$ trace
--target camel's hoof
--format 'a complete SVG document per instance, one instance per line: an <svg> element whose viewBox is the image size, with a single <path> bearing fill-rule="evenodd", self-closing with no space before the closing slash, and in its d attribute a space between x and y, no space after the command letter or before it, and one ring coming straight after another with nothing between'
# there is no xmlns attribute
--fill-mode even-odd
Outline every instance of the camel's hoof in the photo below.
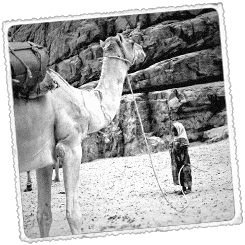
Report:
<svg viewBox="0 0 245 245"><path fill-rule="evenodd" d="M178 195L183 195L183 192L182 191L178 191L177 194Z"/></svg>
<svg viewBox="0 0 245 245"><path fill-rule="evenodd" d="M24 191L24 192L28 192L32 191L32 187L27 187Z"/></svg>

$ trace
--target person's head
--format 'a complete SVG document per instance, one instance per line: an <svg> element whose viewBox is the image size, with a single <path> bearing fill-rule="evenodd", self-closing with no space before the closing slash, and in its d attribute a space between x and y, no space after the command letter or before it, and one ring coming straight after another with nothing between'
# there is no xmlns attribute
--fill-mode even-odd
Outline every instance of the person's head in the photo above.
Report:
<svg viewBox="0 0 245 245"><path fill-rule="evenodd" d="M173 123L173 128L176 128L172 130L174 131L172 131L175 137L184 138L188 139L187 138L186 131L183 124L179 122L177 122L177 121Z"/></svg>

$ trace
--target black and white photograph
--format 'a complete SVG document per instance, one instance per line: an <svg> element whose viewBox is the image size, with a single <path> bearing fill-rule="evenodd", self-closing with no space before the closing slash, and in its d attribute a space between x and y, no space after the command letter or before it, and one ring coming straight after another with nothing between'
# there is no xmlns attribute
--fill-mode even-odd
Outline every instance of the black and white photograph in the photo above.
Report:
<svg viewBox="0 0 245 245"><path fill-rule="evenodd" d="M16 212L19 237L21 241L29 242L94 238L110 235L135 234L161 231L176 232L180 230L235 225L242 224L242 215L238 165L236 154L236 135L234 125L232 98L223 3L173 7L161 7L148 9L86 14L23 20L10 20L3 23L3 30L6 85L8 95L10 139L12 143L13 189L17 206L12 212Z"/></svg>

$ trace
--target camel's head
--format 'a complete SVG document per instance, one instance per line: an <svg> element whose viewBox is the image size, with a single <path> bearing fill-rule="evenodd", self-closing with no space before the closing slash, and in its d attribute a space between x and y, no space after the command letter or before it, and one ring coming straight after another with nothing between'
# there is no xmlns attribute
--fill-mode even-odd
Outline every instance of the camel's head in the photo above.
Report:
<svg viewBox="0 0 245 245"><path fill-rule="evenodd" d="M125 39L122 34L118 34L114 37L108 37L105 41L101 41L100 44L103 50L104 56L104 57L115 56L129 61L130 62L124 61L127 62L131 67L131 65L136 64L136 65L144 61L144 60L146 56L144 52L142 47L138 44L129 39Z"/></svg>

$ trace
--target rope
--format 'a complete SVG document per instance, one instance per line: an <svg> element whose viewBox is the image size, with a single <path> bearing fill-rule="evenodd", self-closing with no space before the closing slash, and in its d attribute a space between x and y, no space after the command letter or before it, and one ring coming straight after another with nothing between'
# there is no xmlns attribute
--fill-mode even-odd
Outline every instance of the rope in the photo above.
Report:
<svg viewBox="0 0 245 245"><path fill-rule="evenodd" d="M101 60L102 60L106 58L112 58L117 59L123 61L130 64L128 65L131 66L134 64L132 62L127 59L116 56L106 56L98 59Z"/></svg>
<svg viewBox="0 0 245 245"><path fill-rule="evenodd" d="M134 64L134 59L133 61L133 62L132 62L127 59L116 56L107 56L103 57L97 59L100 61L103 60L107 58L110 59L108 58L116 59L120 60L124 62L129 66L127 67L130 67Z"/></svg>
<svg viewBox="0 0 245 245"><path fill-rule="evenodd" d="M208 172L208 171L200 169L197 167L193 165L189 164L191 166L200 171L204 172Z"/></svg>
<svg viewBox="0 0 245 245"><path fill-rule="evenodd" d="M188 205L187 205L183 208L179 210L173 206L167 198L160 184L154 167L150 151L149 147L145 134L142 121L140 116L138 108L134 94L128 76L126 77L130 91L133 97L133 99L135 106L136 111L139 119L140 125L142 132L142 133L144 137L145 144L147 148L147 152L150 160L151 165L155 178L157 182L157 184L163 196L166 201L174 210L178 212L182 212L186 209ZM186 201L187 203L187 198Z"/></svg>
<svg viewBox="0 0 245 245"><path fill-rule="evenodd" d="M98 60L103 60L105 58L112 58L117 59L123 61L124 61L124 62L129 64L129 68L130 66L131 68L132 64L133 66L136 60L135 48L133 49L134 51L134 55L133 60L132 62L128 60L128 59L113 55L101 57L102 58L98 58ZM122 51L121 49L122 53L124 53L123 50Z"/></svg>

